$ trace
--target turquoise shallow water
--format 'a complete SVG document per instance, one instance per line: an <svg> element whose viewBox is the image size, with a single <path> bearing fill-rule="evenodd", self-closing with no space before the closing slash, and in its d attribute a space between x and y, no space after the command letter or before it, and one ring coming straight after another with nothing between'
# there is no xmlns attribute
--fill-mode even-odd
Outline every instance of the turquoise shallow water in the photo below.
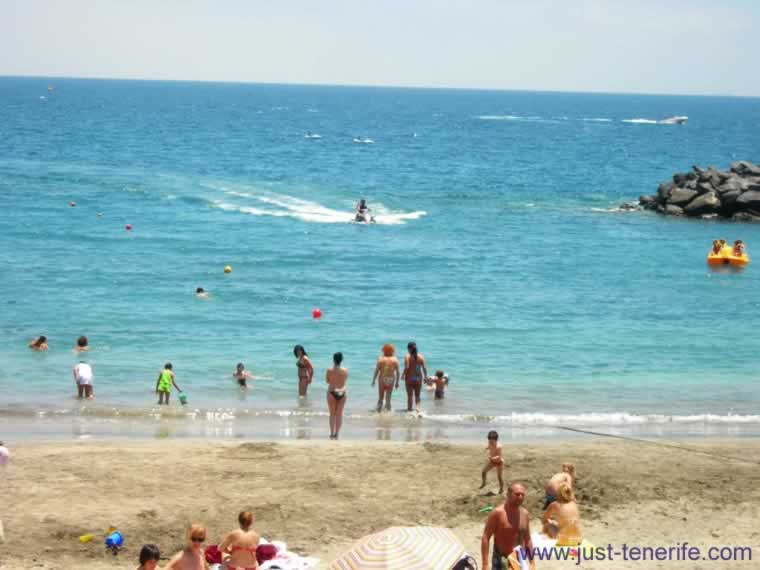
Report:
<svg viewBox="0 0 760 570"><path fill-rule="evenodd" d="M68 417L156 416L152 391L159 368L170 359L191 406L170 413L213 423L298 416L320 422L325 409L322 379L333 351L342 350L351 375L348 411L354 422L370 421L375 392L369 385L375 357L384 341L401 348L414 338L433 369L442 368L453 378L448 400L440 404L424 398L426 421L456 429L482 422L514 426L627 426L683 424L693 431L718 426L749 430L760 424L757 349L760 274L753 264L742 272L718 273L706 269L705 256L712 238L744 239L751 253L760 252L760 226L658 218L650 213L610 213L607 208L654 191L660 181L695 164L725 167L734 159L760 160L760 99L392 89L0 78L0 262L1 408L5 424L40 413ZM73 397L71 347L81 333L90 338L97 399L82 408ZM317 366L317 381L307 402L298 402L292 346L303 343ZM255 374L271 376L241 396L229 376L239 360ZM368 200L380 223L372 226L349 224L351 207L362 196ZM24 345L38 333L50 337L48 354L31 353ZM671 115L689 115L687 126L648 123ZM208 302L193 297L197 285L212 292ZM314 306L323 309L321 322L310 318ZM355 137L370 137L375 144L353 143ZM384 421L408 422L401 414ZM304 139L310 130L323 138Z"/></svg>

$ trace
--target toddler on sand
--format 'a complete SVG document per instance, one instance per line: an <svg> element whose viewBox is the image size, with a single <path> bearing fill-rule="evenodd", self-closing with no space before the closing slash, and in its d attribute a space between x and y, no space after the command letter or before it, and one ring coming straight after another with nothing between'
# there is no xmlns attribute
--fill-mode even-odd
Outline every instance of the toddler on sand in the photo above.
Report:
<svg viewBox="0 0 760 570"><path fill-rule="evenodd" d="M495 431L490 431L487 436L488 440L488 444L486 448L487 460L482 472L482 482L481 489L485 487L486 483L486 473L492 469L496 468L499 484L499 494L503 494L504 487L503 478L503 472L504 462L502 454L502 448L498 441L498 433Z"/></svg>

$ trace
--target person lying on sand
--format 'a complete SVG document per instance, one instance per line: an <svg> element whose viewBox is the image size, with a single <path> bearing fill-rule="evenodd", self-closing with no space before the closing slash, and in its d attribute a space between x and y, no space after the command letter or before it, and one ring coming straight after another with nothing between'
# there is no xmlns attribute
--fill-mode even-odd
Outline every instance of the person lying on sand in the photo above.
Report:
<svg viewBox="0 0 760 570"><path fill-rule="evenodd" d="M546 509L542 518L542 533L551 538L556 538L559 546L576 546L582 542L580 523L580 515L575 497L572 488L565 482L561 482L558 487L556 500Z"/></svg>
<svg viewBox="0 0 760 570"><path fill-rule="evenodd" d="M188 529L187 534L187 545L185 549L174 555L164 570L208 570L209 568L205 559L204 550L202 546L206 539L206 531L204 527L197 523L193 523Z"/></svg>
<svg viewBox="0 0 760 570"><path fill-rule="evenodd" d="M544 511L548 508L550 504L556 500L560 484L564 482L568 484L572 490L575 477L575 466L570 463L562 463L562 472L556 474L545 484L545 498Z"/></svg>
<svg viewBox="0 0 760 570"><path fill-rule="evenodd" d="M502 447L498 442L498 433L495 431L490 431L487 436L488 440L488 444L486 448L486 463L482 471L482 482L481 489L486 486L486 473L492 469L496 469L499 483L499 494L503 494L504 490L503 478L502 478L504 463L502 452Z"/></svg>
<svg viewBox="0 0 760 570"><path fill-rule="evenodd" d="M260 538L257 532L251 528L254 520L253 514L248 511L239 512L238 521L241 528L234 530L225 536L219 546L219 550L221 551L227 570L254 570L258 567L256 553Z"/></svg>

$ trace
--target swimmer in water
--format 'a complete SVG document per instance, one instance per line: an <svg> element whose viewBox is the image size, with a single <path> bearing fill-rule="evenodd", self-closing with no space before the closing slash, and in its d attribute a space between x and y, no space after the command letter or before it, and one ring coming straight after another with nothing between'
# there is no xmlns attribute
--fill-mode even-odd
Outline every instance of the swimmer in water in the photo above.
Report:
<svg viewBox="0 0 760 570"><path fill-rule="evenodd" d="M42 335L37 338L31 341L28 346L35 351L48 351L47 336Z"/></svg>
<svg viewBox="0 0 760 570"><path fill-rule="evenodd" d="M733 250L732 252L734 256L741 257L746 253L746 248L742 240L736 240L734 243Z"/></svg>
<svg viewBox="0 0 760 570"><path fill-rule="evenodd" d="M719 240L713 240L712 253L712 254L717 255L719 255L722 247Z"/></svg>
<svg viewBox="0 0 760 570"><path fill-rule="evenodd" d="M236 369L232 374L233 377L237 382L241 389L247 389L247 380L254 380L255 378L251 373L246 370L242 362L237 364Z"/></svg>
<svg viewBox="0 0 760 570"><path fill-rule="evenodd" d="M209 297L209 293L205 291L203 287L198 287L196 288L196 292L195 294L197 298L204 299L208 299Z"/></svg>
<svg viewBox="0 0 760 570"><path fill-rule="evenodd" d="M427 381L434 389L434 399L439 400L444 399L445 390L448 386L449 382L448 376L441 370L437 370L434 377L429 377Z"/></svg>
<svg viewBox="0 0 760 570"><path fill-rule="evenodd" d="M74 348L74 352L78 354L78 353L85 352L89 350L89 346L87 337L83 335L78 338L76 346Z"/></svg>

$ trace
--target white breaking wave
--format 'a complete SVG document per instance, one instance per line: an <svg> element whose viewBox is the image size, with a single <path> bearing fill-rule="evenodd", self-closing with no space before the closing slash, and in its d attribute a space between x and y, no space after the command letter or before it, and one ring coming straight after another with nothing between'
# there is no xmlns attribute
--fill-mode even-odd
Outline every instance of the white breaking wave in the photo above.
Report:
<svg viewBox="0 0 760 570"><path fill-rule="evenodd" d="M624 119L621 121L625 123L636 124L660 124L660 121L656 120L641 118L634 118L632 119Z"/></svg>
<svg viewBox="0 0 760 570"><path fill-rule="evenodd" d="M616 413L553 414L547 413L514 413L510 415L486 416L452 414L444 415L433 415L427 416L432 420L447 423L461 423L480 422L516 426L544 426L548 427L567 426L577 427L600 426L626 426L665 425L669 424L688 425L708 424L713 425L737 425L760 424L760 415L751 415L729 414L725 415L709 414L680 415L646 414L640 415L622 412Z"/></svg>
<svg viewBox="0 0 760 570"><path fill-rule="evenodd" d="M242 198L254 204L241 204L228 201L216 200L212 202L214 206L226 211L235 211L246 214L258 216L289 217L312 223L354 223L353 205L347 205L346 209L340 210L327 207L317 202L303 199L292 196L265 191L254 191L242 192L234 190L223 189L229 197ZM396 225L403 224L408 221L418 219L427 214L425 211L406 212L395 212L389 210L379 203L373 203L371 211L377 225Z"/></svg>
<svg viewBox="0 0 760 570"><path fill-rule="evenodd" d="M526 121L534 121L541 120L541 117L535 116L528 116L506 115L480 115L475 118L482 120L503 120Z"/></svg>
<svg viewBox="0 0 760 570"><path fill-rule="evenodd" d="M606 118L583 118L582 121L587 122L602 122L607 123L612 122L612 119Z"/></svg>

